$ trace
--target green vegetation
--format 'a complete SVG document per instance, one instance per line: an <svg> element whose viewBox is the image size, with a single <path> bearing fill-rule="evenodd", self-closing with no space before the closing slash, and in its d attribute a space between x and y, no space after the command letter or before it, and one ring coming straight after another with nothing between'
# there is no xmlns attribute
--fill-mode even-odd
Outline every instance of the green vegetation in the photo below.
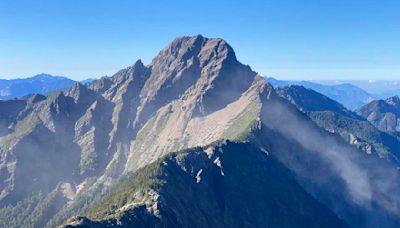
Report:
<svg viewBox="0 0 400 228"><path fill-rule="evenodd" d="M20 228L43 227L46 222L52 215L59 206L64 204L60 202L58 202L57 194L59 193L55 190L46 195L41 192L33 193L30 196L14 205L9 205L0 209L0 227L16 227Z"/></svg>
<svg viewBox="0 0 400 228"><path fill-rule="evenodd" d="M45 227L53 228L70 218L77 215L83 214L84 210L85 210L100 200L102 196L101 192L99 192L97 188L91 189L87 188L92 187L95 182L95 178L88 178L85 187L85 194L80 194L76 197L72 203L64 205L51 219L46 225Z"/></svg>
<svg viewBox="0 0 400 228"><path fill-rule="evenodd" d="M150 189L158 189L161 185L160 176L163 172L163 163L180 154L188 153L194 151L202 151L209 147L213 147L220 146L226 142L223 140L219 140L203 147L196 147L184 149L176 152L170 153L160 158L156 161L138 170L124 178L112 188L108 192L102 199L95 204L84 211L84 215L92 220L97 221L120 216L120 214L117 210L125 205L136 202L147 203L146 195Z"/></svg>
<svg viewBox="0 0 400 228"><path fill-rule="evenodd" d="M123 180L109 191L100 202L86 210L85 215L94 220L98 220L103 219L115 214L117 209L118 209L129 203L134 202L138 196L144 196L146 192L152 188L154 188L161 184L158 178L161 172L161 161L164 159L160 159L155 162L148 165L140 169Z"/></svg>
<svg viewBox="0 0 400 228"><path fill-rule="evenodd" d="M97 214L98 218L89 217L92 221L87 221L77 227L87 227L93 224L101 226L116 227L120 225L126 227L238 227L246 226L253 227L295 227L299 224L303 227L347 227L332 212L321 204L298 185L293 174L271 156L267 156L252 143L235 143L227 142L222 146L214 148L214 158L204 160L204 153L197 147L191 150L184 150L171 154L155 163L153 167L144 168L136 173L123 182L110 194L107 200L108 204L103 203L92 210L106 209L110 211L110 216ZM162 208L159 212L160 216L155 220L138 210L126 211L120 213L115 211L129 203L129 197L137 196L138 183L142 177L149 178L148 173L153 177L162 173L168 176L168 182L156 191L162 196ZM194 174L193 170L202 170L202 181L192 186ZM217 156L220 160L225 174L221 175L218 168L213 163ZM168 169L162 170L160 164L167 162ZM181 154L189 151L194 152L189 156ZM124 194L124 198L120 200L118 194ZM184 167L190 167L193 169L181 169ZM185 159L177 159L182 155ZM137 199L130 198L133 203ZM149 185L145 181L144 186ZM215 146L221 144L216 142ZM146 212L146 208L142 208Z"/></svg>
<svg viewBox="0 0 400 228"><path fill-rule="evenodd" d="M34 210L39 201L43 198L43 194L39 193L31 195L25 199L19 202L15 205L9 205L0 209L0 227L33 227L35 221L30 221L31 214Z"/></svg>
<svg viewBox="0 0 400 228"><path fill-rule="evenodd" d="M350 118L328 111L322 112L309 112L308 114L313 121L322 128L333 131L338 134L348 142L351 133L360 140L365 142L371 144L373 148L379 156L387 156L389 153L389 151L396 152L390 148L396 148L396 144L398 144L394 138L387 134L379 131L367 121L363 121Z"/></svg>
<svg viewBox="0 0 400 228"><path fill-rule="evenodd" d="M252 102L236 119L235 118L227 130L226 129L222 137L222 138L232 140L243 141L247 140L248 136L251 132L253 129L257 127L259 121L257 119L259 115L260 109L260 104L257 102Z"/></svg>

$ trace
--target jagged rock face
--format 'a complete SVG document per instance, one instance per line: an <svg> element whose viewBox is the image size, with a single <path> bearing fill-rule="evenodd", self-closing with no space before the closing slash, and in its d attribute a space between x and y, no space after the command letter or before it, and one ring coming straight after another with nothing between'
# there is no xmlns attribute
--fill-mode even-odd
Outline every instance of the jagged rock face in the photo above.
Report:
<svg viewBox="0 0 400 228"><path fill-rule="evenodd" d="M37 95L29 96L10 116L14 117L6 120L7 134L0 137L0 172L1 184L0 205L14 205L32 192L41 191L46 194L56 188L58 183L68 183L75 192L63 200L71 202L65 206L72 205L75 197L79 198L78 189L82 192L100 191L110 185L125 173L131 172L156 160L161 156L179 149L208 144L218 140L229 139L233 140L248 132L257 120L261 106L260 94L273 90L270 86L248 67L238 62L231 47L223 39L210 39L199 36L177 38L157 55L148 67L140 61L110 77L104 77L86 86L77 83L67 90L53 93L46 97ZM93 186L88 186L89 179Z"/></svg>
<svg viewBox="0 0 400 228"><path fill-rule="evenodd" d="M266 86L262 79L258 78L250 88L242 94L238 100L219 110L210 114L203 116L194 116L193 109L196 105L187 100L176 101L167 106L162 107L144 126L139 132L137 137L130 150L136 153L131 153L128 158L128 162L125 168L125 172L132 171L142 166L171 151L175 151L200 145L206 145L215 141L223 139L236 139L249 130L258 120L261 108L261 94L271 92L270 87Z"/></svg>
<svg viewBox="0 0 400 228"><path fill-rule="evenodd" d="M22 100L9 100L7 101L0 101L0 136L2 136L6 135L10 133L9 125L15 120L15 118L18 114L20 112L24 109L26 105L26 101Z"/></svg>
<svg viewBox="0 0 400 228"><path fill-rule="evenodd" d="M361 115L367 119L378 128L383 131L394 132L400 132L400 101L399 97L395 96L396 97L391 97L385 100L380 100L374 101L362 107L356 111L360 115Z"/></svg>
<svg viewBox="0 0 400 228"><path fill-rule="evenodd" d="M70 95L72 90L79 94L76 101L73 97L65 96L63 92L57 92L48 96L47 99L40 101L33 97L32 100L28 100L28 105L16 116L15 123L12 127L12 133L0 138L1 164L0 170L3 174L5 184L1 190L1 203L9 202L13 203L19 199L27 196L33 191L37 191L42 190L47 192L54 188L60 180L64 180L75 181L79 180L78 171L80 156L80 151L78 145L74 143L74 124L84 112L86 103L76 103L82 96L89 100L92 98L86 94L82 93L86 88L82 87L78 85L73 87L66 93Z"/></svg>
<svg viewBox="0 0 400 228"><path fill-rule="evenodd" d="M141 96L145 98L142 107L152 100L161 101L175 99L180 96L184 95L186 99L196 99L197 105L200 113L205 114L215 111L238 99L243 92L248 89L256 74L248 67L243 65L238 62L232 49L223 39L208 39L201 36L194 37L185 37L174 40L171 44L161 51L157 57L152 62L150 66L152 70L151 76L145 85Z"/></svg>
<svg viewBox="0 0 400 228"><path fill-rule="evenodd" d="M228 128L234 124L234 120L247 113L252 116L247 122L256 119L259 101L259 94L267 85L248 67L238 62L231 47L223 39L208 39L200 36L177 38L157 55L147 68L140 61L134 65L134 70L127 69L119 72L111 78L104 78L92 84L91 87L116 104L113 116L113 130L111 134L111 140L117 138L118 145L110 145L117 149L122 147L129 148L129 153L124 152L128 159L128 163L118 162L118 167L123 168L127 172L153 161L164 154L172 151L194 146L207 144L224 137L231 139L247 129L246 125L235 132ZM222 121L219 125L216 121ZM120 139L125 136L125 140Z"/></svg>

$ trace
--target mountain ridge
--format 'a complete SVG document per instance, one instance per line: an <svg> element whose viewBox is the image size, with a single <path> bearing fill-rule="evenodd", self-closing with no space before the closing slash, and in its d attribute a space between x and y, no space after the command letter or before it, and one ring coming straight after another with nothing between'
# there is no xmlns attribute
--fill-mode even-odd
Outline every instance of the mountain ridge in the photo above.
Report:
<svg viewBox="0 0 400 228"><path fill-rule="evenodd" d="M0 100L7 100L16 98L20 99L26 96L34 94L39 94L46 95L54 91L66 89L77 82L64 76L54 76L46 73L42 73L29 77L25 78L7 79L0 79ZM81 81L84 83L88 83L92 81L91 79Z"/></svg>
<svg viewBox="0 0 400 228"><path fill-rule="evenodd" d="M301 85L307 88L312 89L332 99L337 101L343 105L350 110L354 110L368 103L377 98L377 96L368 93L362 89L354 85L349 83L328 85L320 84L316 83L312 81L291 81L279 80L272 78L265 78L269 80L272 85L276 87L282 87L292 85Z"/></svg>

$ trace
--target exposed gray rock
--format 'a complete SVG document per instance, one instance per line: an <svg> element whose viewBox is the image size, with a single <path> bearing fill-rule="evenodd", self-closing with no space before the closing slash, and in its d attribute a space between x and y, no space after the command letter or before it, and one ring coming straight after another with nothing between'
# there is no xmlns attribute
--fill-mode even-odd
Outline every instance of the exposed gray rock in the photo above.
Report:
<svg viewBox="0 0 400 228"><path fill-rule="evenodd" d="M383 131L394 132L400 132L400 98L397 96L391 97L385 100L381 100L373 101L357 110L357 113L363 116L367 119L378 128Z"/></svg>

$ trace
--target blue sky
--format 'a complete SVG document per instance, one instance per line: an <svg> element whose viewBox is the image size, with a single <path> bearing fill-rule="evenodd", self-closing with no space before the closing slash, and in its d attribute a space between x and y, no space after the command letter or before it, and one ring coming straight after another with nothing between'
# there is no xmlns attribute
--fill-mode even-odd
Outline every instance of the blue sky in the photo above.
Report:
<svg viewBox="0 0 400 228"><path fill-rule="evenodd" d="M176 36L202 34L208 37L220 37L226 39L236 51L238 59L262 74L282 79L400 79L400 1L338 0L301 1L295 0L215 1L185 1L171 0L167 1L87 0L0 0L0 78L26 77L43 72L79 79L109 75L141 58L147 65L158 51Z"/></svg>

